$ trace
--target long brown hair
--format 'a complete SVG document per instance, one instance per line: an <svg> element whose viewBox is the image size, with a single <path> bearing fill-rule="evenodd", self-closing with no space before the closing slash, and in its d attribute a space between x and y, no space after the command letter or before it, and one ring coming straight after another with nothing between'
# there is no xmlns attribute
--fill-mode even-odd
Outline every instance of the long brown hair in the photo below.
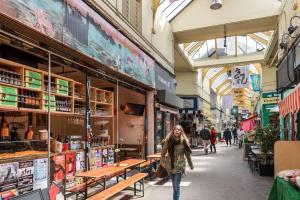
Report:
<svg viewBox="0 0 300 200"><path fill-rule="evenodd" d="M171 135L174 135L174 129L176 128L180 128L181 132L180 137L180 141L183 142L185 141L189 146L189 141L181 125L175 125L170 133L166 136L165 141L168 141Z"/></svg>
<svg viewBox="0 0 300 200"><path fill-rule="evenodd" d="M192 153L192 151L189 145L189 143L185 133L184 133L183 129L181 125L175 125L173 128L173 130L167 136L165 140L166 141L168 146L167 147L171 162L171 169L174 169L175 159L175 146L178 144L182 143L184 146L185 151ZM178 141L177 136L175 139L174 130L175 128L179 128L181 131L181 133L179 139Z"/></svg>

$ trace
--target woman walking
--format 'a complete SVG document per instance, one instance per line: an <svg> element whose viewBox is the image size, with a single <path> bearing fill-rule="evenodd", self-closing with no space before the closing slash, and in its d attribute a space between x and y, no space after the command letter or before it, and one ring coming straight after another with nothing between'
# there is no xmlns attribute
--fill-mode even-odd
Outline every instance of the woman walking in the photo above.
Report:
<svg viewBox="0 0 300 200"><path fill-rule="evenodd" d="M160 163L168 172L169 173L172 180L173 190L173 200L179 200L180 194L180 187L181 177L182 175L185 171L185 164L186 166L185 157L187 160L191 170L193 170L193 164L191 158L191 154L192 152L188 142L188 140L184 132L182 127L179 125L175 125L171 133L167 135L164 141L164 145L161 154L161 159Z"/></svg>
<svg viewBox="0 0 300 200"><path fill-rule="evenodd" d="M210 149L212 154L213 151L212 150L214 149L214 153L216 153L216 148L215 143L216 145L216 139L217 133L215 129L214 128L213 126L211 129L210 144Z"/></svg>

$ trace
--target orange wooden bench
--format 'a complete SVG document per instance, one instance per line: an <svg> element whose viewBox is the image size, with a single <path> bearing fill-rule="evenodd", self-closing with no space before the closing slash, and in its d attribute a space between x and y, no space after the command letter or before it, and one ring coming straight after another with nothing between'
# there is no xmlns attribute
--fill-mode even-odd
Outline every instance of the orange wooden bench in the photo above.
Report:
<svg viewBox="0 0 300 200"><path fill-rule="evenodd" d="M90 200L104 200L109 199L118 193L130 186L134 184L134 195L136 195L136 183L138 182L141 184L142 188L142 196L144 196L144 178L148 176L148 174L146 173L138 173L112 186L93 196L87 199Z"/></svg>
<svg viewBox="0 0 300 200"><path fill-rule="evenodd" d="M84 183L76 185L76 186L66 189L66 193L67 192L71 193L66 196L69 196L75 194L76 194L76 200L77 200L79 195L84 193L83 192L85 191L86 183L85 181ZM99 181L104 178L98 178L100 179L88 180L87 186L88 184L88 188L90 188L96 185L97 183L97 181ZM123 174L121 173L116 173L112 174L108 175L110 176L106 176L107 181L108 180L114 177L117 177L117 184L119 181L118 176L120 176ZM126 172L130 172L132 170L130 169L126 169Z"/></svg>

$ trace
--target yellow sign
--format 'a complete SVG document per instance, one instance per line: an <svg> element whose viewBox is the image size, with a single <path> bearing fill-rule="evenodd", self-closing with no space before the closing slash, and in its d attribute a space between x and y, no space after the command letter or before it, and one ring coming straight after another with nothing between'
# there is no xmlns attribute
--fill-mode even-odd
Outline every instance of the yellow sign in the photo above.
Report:
<svg viewBox="0 0 300 200"><path fill-rule="evenodd" d="M279 100L278 97L273 97L269 98L263 98L262 100L262 104L274 104L278 103Z"/></svg>

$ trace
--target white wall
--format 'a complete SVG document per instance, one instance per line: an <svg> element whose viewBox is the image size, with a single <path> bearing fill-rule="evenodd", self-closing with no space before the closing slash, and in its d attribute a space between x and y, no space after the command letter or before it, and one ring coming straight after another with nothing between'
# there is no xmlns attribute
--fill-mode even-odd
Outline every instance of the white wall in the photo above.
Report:
<svg viewBox="0 0 300 200"><path fill-rule="evenodd" d="M124 112L120 110L120 105L125 105L125 103L134 103L141 104L145 105L145 99L144 95L141 94L122 87L119 87L119 103L118 107L119 117L119 138L123 139L125 144L137 144L139 143L138 139L141 139L143 142L144 130L144 116L140 116L130 115L124 114ZM144 114L145 116L145 111Z"/></svg>
<svg viewBox="0 0 300 200"><path fill-rule="evenodd" d="M262 91L264 92L268 91L272 91L276 90L276 74L277 68L273 67L269 68L271 67L264 66L263 68L262 66Z"/></svg>
<svg viewBox="0 0 300 200"><path fill-rule="evenodd" d="M176 83L177 81L176 94L179 95L196 95L200 96L202 94L200 94L202 90L201 78L201 74L200 74L197 72L176 72Z"/></svg>

